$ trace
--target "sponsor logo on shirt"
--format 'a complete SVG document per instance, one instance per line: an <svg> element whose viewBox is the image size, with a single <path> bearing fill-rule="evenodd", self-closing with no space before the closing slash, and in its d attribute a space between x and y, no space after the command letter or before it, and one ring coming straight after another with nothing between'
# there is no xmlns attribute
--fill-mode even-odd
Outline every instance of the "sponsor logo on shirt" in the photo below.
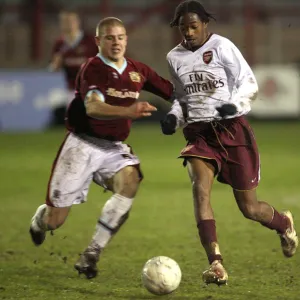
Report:
<svg viewBox="0 0 300 300"><path fill-rule="evenodd" d="M206 72L195 72L188 74L190 80L190 84L186 84L184 88L185 91L187 95L195 94L201 92L214 92L216 89L224 87L224 83L223 79L215 78L213 74Z"/></svg>
<svg viewBox="0 0 300 300"><path fill-rule="evenodd" d="M138 99L139 95L139 92L125 91L119 91L113 88L108 88L106 91L106 93L108 96L120 98L131 98Z"/></svg>

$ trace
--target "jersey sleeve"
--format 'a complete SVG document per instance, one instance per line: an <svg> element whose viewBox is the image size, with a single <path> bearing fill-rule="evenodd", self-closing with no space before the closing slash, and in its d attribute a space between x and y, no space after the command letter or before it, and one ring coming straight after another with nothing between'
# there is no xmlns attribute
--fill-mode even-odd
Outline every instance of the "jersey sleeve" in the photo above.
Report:
<svg viewBox="0 0 300 300"><path fill-rule="evenodd" d="M258 87L256 79L250 67L241 53L237 47L232 43L227 43L219 47L221 62L225 70L229 86L236 87L230 92L232 93L231 102L235 104L238 108L238 109L246 106L250 106L250 102L254 100L257 96L258 91Z"/></svg>
<svg viewBox="0 0 300 300"><path fill-rule="evenodd" d="M99 99L103 102L105 102L105 97L103 93L102 94L103 84L103 79L101 75L101 70L98 65L88 60L87 63L82 66L78 76L77 79L78 90L80 93L80 95L84 102L86 101L87 97L89 97L92 93L96 93L99 97Z"/></svg>
<svg viewBox="0 0 300 300"><path fill-rule="evenodd" d="M172 104L170 111L169 110L168 115L171 114L175 116L177 121L176 124L176 129L177 129L184 126L186 123L185 118L186 106L182 103L181 103L176 99L175 99Z"/></svg>
<svg viewBox="0 0 300 300"><path fill-rule="evenodd" d="M177 120L177 128L184 126L186 122L187 113L186 104L185 92L183 87L175 71L171 60L167 58L168 62L168 67L171 79L172 84L173 82L174 89L173 94L174 100L171 109L168 113L168 114L172 114L176 116Z"/></svg>
<svg viewBox="0 0 300 300"><path fill-rule="evenodd" d="M171 82L169 80L165 79L157 74L153 69L146 65L141 63L139 63L139 65L145 81L142 89L158 96L166 100L171 101L173 96L173 86Z"/></svg>

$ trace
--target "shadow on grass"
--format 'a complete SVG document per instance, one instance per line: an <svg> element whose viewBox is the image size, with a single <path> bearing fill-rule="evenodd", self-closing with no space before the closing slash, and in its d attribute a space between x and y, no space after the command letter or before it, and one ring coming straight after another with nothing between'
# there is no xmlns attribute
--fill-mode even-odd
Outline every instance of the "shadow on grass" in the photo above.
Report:
<svg viewBox="0 0 300 300"><path fill-rule="evenodd" d="M128 295L123 295L118 297L118 296L115 298L122 298L135 300L138 299L142 300L143 299L150 299L148 300L154 299L158 299L159 296L159 299L169 299L188 300L211 300L215 299L211 296L185 296L173 294L169 294L171 295L162 296L142 295L134 295L136 296Z"/></svg>

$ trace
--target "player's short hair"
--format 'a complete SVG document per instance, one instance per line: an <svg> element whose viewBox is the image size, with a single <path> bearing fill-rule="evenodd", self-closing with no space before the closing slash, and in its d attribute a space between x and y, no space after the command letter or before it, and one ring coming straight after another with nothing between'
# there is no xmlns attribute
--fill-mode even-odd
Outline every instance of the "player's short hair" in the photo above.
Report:
<svg viewBox="0 0 300 300"><path fill-rule="evenodd" d="M187 0L182 2L176 7L174 17L170 24L171 27L178 26L180 17L187 13L193 13L197 14L200 20L205 23L209 23L210 19L215 19L212 14L208 13L205 9L201 3L195 0Z"/></svg>
<svg viewBox="0 0 300 300"><path fill-rule="evenodd" d="M96 28L96 36L102 35L101 34L101 33L105 27L110 26L119 26L124 28L125 30L125 26L123 22L119 19L115 17L108 17L103 19L101 19Z"/></svg>
<svg viewBox="0 0 300 300"><path fill-rule="evenodd" d="M77 9L71 8L62 8L59 12L59 14L71 14L78 15L79 17L79 13Z"/></svg>

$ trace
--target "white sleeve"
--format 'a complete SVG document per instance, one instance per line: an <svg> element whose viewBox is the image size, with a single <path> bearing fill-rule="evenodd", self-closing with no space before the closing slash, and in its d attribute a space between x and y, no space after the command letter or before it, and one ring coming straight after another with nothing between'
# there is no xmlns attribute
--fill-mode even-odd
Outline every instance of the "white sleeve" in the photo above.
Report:
<svg viewBox="0 0 300 300"><path fill-rule="evenodd" d="M232 43L230 42L220 46L220 58L227 76L228 86L232 88L231 93L231 102L237 106L239 112L241 110L246 106L250 106L250 102L254 100L257 96L258 91L258 87L256 79L250 67L246 61L237 47Z"/></svg>
<svg viewBox="0 0 300 300"><path fill-rule="evenodd" d="M168 113L168 114L172 114L176 116L177 122L176 129L177 129L185 125L186 122L185 121L184 115L182 107L180 103L176 98L173 102L171 109Z"/></svg>
<svg viewBox="0 0 300 300"><path fill-rule="evenodd" d="M169 60L168 61L169 71L171 78L171 82L173 83L174 87L174 93L173 91L174 100L171 109L168 113L168 114L172 114L176 116L177 120L177 124L176 129L181 127L185 125L185 118L184 116L185 114L183 110L183 107L185 107L185 92L174 69Z"/></svg>

